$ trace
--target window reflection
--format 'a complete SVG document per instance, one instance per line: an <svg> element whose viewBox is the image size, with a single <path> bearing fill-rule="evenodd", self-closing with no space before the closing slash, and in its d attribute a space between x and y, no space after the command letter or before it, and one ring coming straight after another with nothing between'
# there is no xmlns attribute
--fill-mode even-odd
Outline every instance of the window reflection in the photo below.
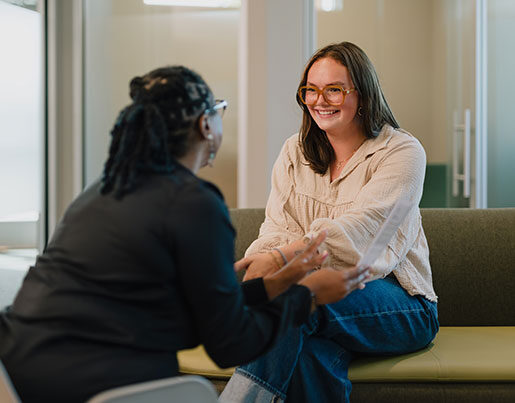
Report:
<svg viewBox="0 0 515 403"><path fill-rule="evenodd" d="M36 10L37 0L0 1L0 147L0 306L0 308L11 303L28 267L34 263L37 252L40 213L42 200L42 167L43 109L42 16Z"/></svg>
<svg viewBox="0 0 515 403"><path fill-rule="evenodd" d="M41 153L43 129L42 110L42 38L41 15L36 11L34 2L25 2L24 7L6 2L0 2L0 49L2 61L0 65L0 137L0 187L2 191L0 199L0 245L4 247L37 247L37 222L40 214L42 186Z"/></svg>

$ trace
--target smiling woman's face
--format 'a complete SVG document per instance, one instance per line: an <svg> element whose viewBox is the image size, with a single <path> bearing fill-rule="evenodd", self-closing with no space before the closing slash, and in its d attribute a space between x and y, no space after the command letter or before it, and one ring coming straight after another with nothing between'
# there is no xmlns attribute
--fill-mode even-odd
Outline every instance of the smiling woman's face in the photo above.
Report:
<svg viewBox="0 0 515 403"><path fill-rule="evenodd" d="M321 130L323 130L329 135L338 135L345 131L353 129L360 124L355 118L359 103L358 92L353 91L346 95L344 103L339 106L333 106L327 103L324 98L320 95L315 105L308 106L311 115ZM352 89L354 86L347 68L344 65L330 57L326 57L318 60L312 65L308 73L306 85L310 85L315 86L321 89L328 85L340 85L345 89Z"/></svg>

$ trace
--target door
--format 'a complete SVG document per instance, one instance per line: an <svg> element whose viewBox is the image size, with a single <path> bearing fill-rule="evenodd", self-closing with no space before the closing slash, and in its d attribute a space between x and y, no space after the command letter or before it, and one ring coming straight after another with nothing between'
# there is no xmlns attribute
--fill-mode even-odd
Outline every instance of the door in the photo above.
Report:
<svg viewBox="0 0 515 403"><path fill-rule="evenodd" d="M515 2L507 0L451 0L448 5L453 9L447 11L451 19L449 37L449 90L448 99L453 116L448 119L452 127L449 131L452 146L450 154L451 167L448 185L450 189L449 207L494 208L515 206L515 161L512 156L515 149L515 115L513 111L513 94L515 90L515 56L512 50L512 40L515 36Z"/></svg>

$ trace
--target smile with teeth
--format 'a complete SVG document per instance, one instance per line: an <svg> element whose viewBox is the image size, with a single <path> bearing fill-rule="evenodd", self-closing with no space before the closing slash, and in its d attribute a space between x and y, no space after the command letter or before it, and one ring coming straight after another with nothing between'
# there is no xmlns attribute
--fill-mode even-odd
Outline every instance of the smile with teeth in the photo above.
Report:
<svg viewBox="0 0 515 403"><path fill-rule="evenodd" d="M322 116L330 116L335 114L339 112L338 110L316 110L317 113Z"/></svg>

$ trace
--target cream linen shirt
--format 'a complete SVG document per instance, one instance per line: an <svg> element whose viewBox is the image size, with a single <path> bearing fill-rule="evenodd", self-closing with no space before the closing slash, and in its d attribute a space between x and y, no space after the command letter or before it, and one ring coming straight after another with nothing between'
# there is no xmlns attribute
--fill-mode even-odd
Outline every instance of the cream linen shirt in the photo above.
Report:
<svg viewBox="0 0 515 403"><path fill-rule="evenodd" d="M270 250L307 236L311 237L322 230L327 230L328 235L322 248L328 250L329 256L323 264L337 269L355 266L399 198L406 198L413 206L385 251L374 264L372 270L372 279L386 277L392 270L401 285L410 295L420 294L432 301L437 300L432 283L428 244L422 227L420 211L418 207L422 193L426 162L425 152L419 141L406 131L385 125L376 138L366 140L346 164L338 178L331 182L329 170L323 175L316 174L309 166L301 151L298 134L291 136L285 143L273 168L271 192L267 204L265 221L261 226L259 236L246 251L246 255Z"/></svg>

